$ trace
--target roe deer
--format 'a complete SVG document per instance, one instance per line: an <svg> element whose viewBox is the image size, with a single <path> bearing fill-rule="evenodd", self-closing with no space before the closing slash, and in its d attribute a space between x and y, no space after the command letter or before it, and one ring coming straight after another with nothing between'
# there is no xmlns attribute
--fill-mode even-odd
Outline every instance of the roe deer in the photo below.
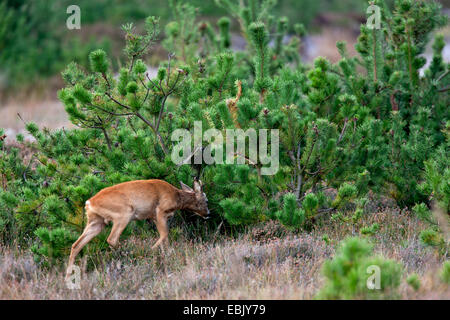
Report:
<svg viewBox="0 0 450 320"><path fill-rule="evenodd" d="M87 218L87 224L82 234L72 246L66 276L71 269L77 255L85 245L101 232L105 225L112 221L113 226L107 241L111 247L117 247L120 235L131 220L138 220L151 219L155 221L160 237L152 248L153 250L168 240L168 232L167 219L172 216L177 209L185 209L193 212L206 219L209 214L206 195L203 193L201 181L195 180L193 189L181 182L181 190L164 181L154 179L152 180L139 180L122 183L103 189L90 199L86 201L85 207Z"/></svg>

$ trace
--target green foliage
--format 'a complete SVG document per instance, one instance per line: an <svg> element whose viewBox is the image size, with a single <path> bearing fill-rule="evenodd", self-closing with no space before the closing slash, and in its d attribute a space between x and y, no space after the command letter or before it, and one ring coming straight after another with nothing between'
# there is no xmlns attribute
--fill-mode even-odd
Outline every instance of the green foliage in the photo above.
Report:
<svg viewBox="0 0 450 320"><path fill-rule="evenodd" d="M65 258L69 251L68 250L73 242L77 239L77 236L67 230L63 228L58 228L51 230L51 231L45 228L39 228L35 230L35 234L41 242L40 246L36 244L31 247L31 251L35 254L35 260L42 263L46 266L54 264L59 260Z"/></svg>
<svg viewBox="0 0 450 320"><path fill-rule="evenodd" d="M354 238L346 238L340 245L334 258L325 262L322 269L323 274L326 280L317 297L320 299L368 299L395 298L396 294L396 290L399 285L402 274L402 266L398 263L392 260L388 260L381 257L372 257L372 245L364 239ZM376 266L380 268L380 289L369 289L367 285L367 281L372 272L368 269L371 266Z"/></svg>
<svg viewBox="0 0 450 320"><path fill-rule="evenodd" d="M283 195L283 206L281 210L276 213L276 217L285 225L289 227L297 227L301 226L305 219L306 212L302 209L298 209L297 202L295 195L291 193Z"/></svg>
<svg viewBox="0 0 450 320"><path fill-rule="evenodd" d="M438 148L430 159L424 162L425 170L425 180L419 186L420 191L432 199L436 200L438 206L441 207L444 212L450 212L450 154L449 141L450 143L449 126L448 122L445 129L446 131L446 141Z"/></svg>
<svg viewBox="0 0 450 320"><path fill-rule="evenodd" d="M375 223L371 225L366 227L361 228L360 233L363 235L375 235L380 228L380 227L378 223Z"/></svg>
<svg viewBox="0 0 450 320"><path fill-rule="evenodd" d="M427 246L440 246L443 242L443 240L441 236L438 231L435 230L430 228L422 231L421 232L419 236L421 243Z"/></svg>
<svg viewBox="0 0 450 320"><path fill-rule="evenodd" d="M330 244L330 239L328 235L326 234L322 236L322 240L328 245Z"/></svg>
<svg viewBox="0 0 450 320"><path fill-rule="evenodd" d="M91 70L95 72L104 73L106 73L108 68L108 63L106 59L106 52L100 49L97 50L90 53L89 58L91 66Z"/></svg>
<svg viewBox="0 0 450 320"><path fill-rule="evenodd" d="M358 208L354 213L352 216L352 219L353 223L357 223L361 218L363 213L363 210L360 208Z"/></svg>
<svg viewBox="0 0 450 320"><path fill-rule="evenodd" d="M450 284L450 261L445 261L442 266L441 273L440 271L440 276L443 282L447 284Z"/></svg>
<svg viewBox="0 0 450 320"><path fill-rule="evenodd" d="M246 206L243 202L237 199L232 199L228 198L221 201L220 205L225 212L225 217L229 222L229 223L234 225L245 224L249 224L258 220L256 218L252 213Z"/></svg>
<svg viewBox="0 0 450 320"><path fill-rule="evenodd" d="M419 290L421 285L420 280L418 275L414 273L414 274L409 275L406 280L406 281L415 291Z"/></svg>
<svg viewBox="0 0 450 320"><path fill-rule="evenodd" d="M419 219L433 224L437 224L436 223L433 219L431 212L428 208L424 203L420 203L422 204L417 204L413 207L413 211Z"/></svg>
<svg viewBox="0 0 450 320"><path fill-rule="evenodd" d="M334 206L336 207L340 207L353 200L357 194L357 190L355 186L347 183L345 183L339 188L338 193L336 198L334 201Z"/></svg>
<svg viewBox="0 0 450 320"><path fill-rule="evenodd" d="M230 19L227 17L222 17L222 18L218 20L218 24L220 31L220 44L222 49L226 49L230 47L231 43L230 32Z"/></svg>
<svg viewBox="0 0 450 320"><path fill-rule="evenodd" d="M105 39L99 43L99 39L90 39L82 41L79 36L67 37L70 31L65 26L67 16L66 9L71 3L67 1L55 1L21 1L16 5L4 0L0 5L0 74L9 80L3 85L5 90L17 89L30 84L36 85L36 81L51 77L60 72L69 61L76 61L84 67L88 67L87 54L100 45L109 52L110 41Z"/></svg>

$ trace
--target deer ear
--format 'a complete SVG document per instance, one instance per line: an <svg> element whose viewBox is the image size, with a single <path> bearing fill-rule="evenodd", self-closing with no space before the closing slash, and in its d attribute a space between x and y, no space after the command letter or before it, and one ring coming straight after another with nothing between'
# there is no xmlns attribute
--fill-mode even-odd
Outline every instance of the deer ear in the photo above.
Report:
<svg viewBox="0 0 450 320"><path fill-rule="evenodd" d="M200 193L202 192L201 188L202 190L201 185L201 181L199 180L194 180L194 190L196 193Z"/></svg>
<svg viewBox="0 0 450 320"><path fill-rule="evenodd" d="M180 180L180 184L183 191L193 192L193 189L188 186L181 181Z"/></svg>

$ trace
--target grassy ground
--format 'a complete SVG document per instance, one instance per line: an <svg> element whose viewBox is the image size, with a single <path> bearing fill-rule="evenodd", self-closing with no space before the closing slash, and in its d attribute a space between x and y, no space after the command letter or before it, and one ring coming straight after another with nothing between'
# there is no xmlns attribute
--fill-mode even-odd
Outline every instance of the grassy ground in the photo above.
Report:
<svg viewBox="0 0 450 320"><path fill-rule="evenodd" d="M358 224L326 220L312 232L293 233L272 222L251 228L236 238L219 235L215 236L215 229L209 232L208 240L198 239L188 228L172 226L170 247L164 252L149 250L158 237L153 227L148 231L121 240L121 247L116 250L107 249L101 253L95 252L88 246L82 259L77 260L83 271L81 290L69 290L65 287L63 266L42 270L34 261L28 249L13 245L0 247L0 299L257 299L313 299L324 280L320 271L324 261L333 257L338 242L348 236L359 235L362 227L378 223L381 229L370 239L375 243L376 252L385 256L402 262L405 270L399 291L401 299L450 299L450 289L439 280L438 271L446 258L435 249L423 246L418 239L420 231L429 227L405 211L401 211L391 204L382 208L373 205ZM15 135L24 130L24 123L16 114L20 113L23 121L34 121L41 127L58 128L71 126L64 109L53 93L48 98L41 100L31 97L0 103L0 127L6 128L8 139L13 140ZM315 56L324 55L333 61L337 59L335 41L345 39L351 49L357 35L338 29L328 29L319 36L312 35L304 59L311 62ZM421 282L421 287L417 292L405 283L406 276L417 272ZM325 233L330 238L329 244L322 239Z"/></svg>
<svg viewBox="0 0 450 320"><path fill-rule="evenodd" d="M215 234L212 229L208 240L197 239L184 228L173 226L171 232L171 243L165 251L151 251L150 246L158 239L153 227L146 232L121 240L121 248L114 250L108 249L101 253L88 251L78 263L83 270L80 290L68 290L65 285L63 268L41 269L35 264L29 252L17 247L0 247L0 299L313 299L324 281L321 272L322 263L333 256L338 242L347 236L358 235L360 228L376 222L381 226L379 232L370 238L375 244L376 253L402 262L405 269L399 291L401 299L450 299L450 288L439 280L439 271L445 258L434 249L425 247L419 241L417 234L427 226L407 212L391 207L382 209L373 206L371 214L366 214L358 224L326 221L311 232L293 233L272 222L251 228L236 238ZM404 281L410 273L418 273L421 283L420 289L416 292ZM325 233L331 241L327 244L322 238Z"/></svg>

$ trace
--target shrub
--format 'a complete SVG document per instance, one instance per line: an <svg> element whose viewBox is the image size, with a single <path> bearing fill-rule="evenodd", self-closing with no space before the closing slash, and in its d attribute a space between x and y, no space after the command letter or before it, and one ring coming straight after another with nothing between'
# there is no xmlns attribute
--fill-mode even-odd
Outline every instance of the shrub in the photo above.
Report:
<svg viewBox="0 0 450 320"><path fill-rule="evenodd" d="M450 135L449 124L447 121L446 128L446 134L447 134L445 142L434 152L431 158L424 163L425 167L425 181L419 185L421 191L431 199L435 200L440 208L441 207L444 212L450 212L450 156L449 151Z"/></svg>
<svg viewBox="0 0 450 320"><path fill-rule="evenodd" d="M424 203L419 203L421 204L416 204L413 208L413 212L415 213L418 218L422 220L435 225L436 223L433 218L431 212L428 208Z"/></svg>
<svg viewBox="0 0 450 320"><path fill-rule="evenodd" d="M380 227L378 223L375 223L370 226L365 227L361 228L360 233L363 235L374 235L378 231Z"/></svg>
<svg viewBox="0 0 450 320"><path fill-rule="evenodd" d="M347 183L345 183L339 188L338 193L336 198L334 201L333 206L336 207L341 207L350 202L354 199L357 193L357 190L355 186Z"/></svg>
<svg viewBox="0 0 450 320"><path fill-rule="evenodd" d="M450 261L445 261L443 264L442 269L440 273L440 276L443 282L447 284L450 284Z"/></svg>
<svg viewBox="0 0 450 320"><path fill-rule="evenodd" d="M74 234L63 228L58 228L51 230L44 228L38 228L35 232L35 234L39 239L41 243L40 245L36 244L31 247L31 251L36 255L34 257L36 262L41 262L45 266L49 266L59 262L62 257L64 260L70 251L68 249L72 244L78 237Z"/></svg>
<svg viewBox="0 0 450 320"><path fill-rule="evenodd" d="M419 277L417 274L411 274L406 280L409 285L416 291L419 290L421 285Z"/></svg>
<svg viewBox="0 0 450 320"><path fill-rule="evenodd" d="M276 217L285 225L289 227L297 227L297 228L301 226L305 219L305 210L299 209L297 204L297 200L294 194L290 193L283 196L283 205L282 209L276 213Z"/></svg>
<svg viewBox="0 0 450 320"><path fill-rule="evenodd" d="M396 290L399 285L402 274L402 268L400 264L392 260L387 260L382 257L372 257L373 249L371 244L364 239L354 238L347 238L341 242L334 258L325 262L322 268L322 272L325 278L325 283L316 297L320 299L367 299L394 298L396 295ZM380 273L380 289L368 289L368 279L373 266L379 267Z"/></svg>
<svg viewBox="0 0 450 320"><path fill-rule="evenodd" d="M421 232L419 236L420 240L424 245L431 246L438 246L442 244L443 240L439 232L433 229L428 229L421 231Z"/></svg>

